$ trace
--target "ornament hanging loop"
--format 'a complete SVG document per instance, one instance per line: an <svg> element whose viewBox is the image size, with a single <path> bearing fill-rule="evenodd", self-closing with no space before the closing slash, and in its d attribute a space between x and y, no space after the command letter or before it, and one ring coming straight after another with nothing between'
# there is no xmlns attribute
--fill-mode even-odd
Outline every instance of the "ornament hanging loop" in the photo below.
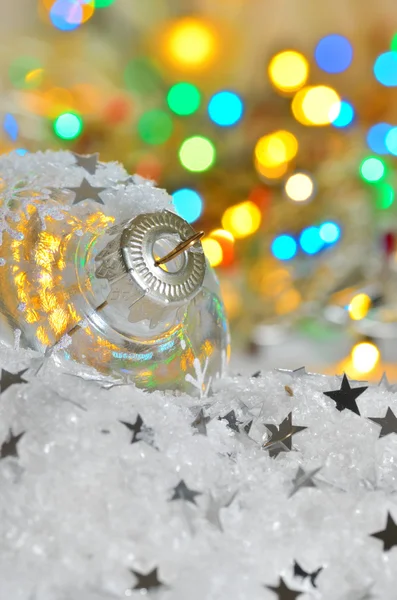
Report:
<svg viewBox="0 0 397 600"><path fill-rule="evenodd" d="M196 233L186 240L184 240L178 244L175 248L163 257L157 259L154 263L155 266L159 266L166 263L175 258L183 252L187 250L195 244L200 240L201 240L204 235L204 230Z"/></svg>

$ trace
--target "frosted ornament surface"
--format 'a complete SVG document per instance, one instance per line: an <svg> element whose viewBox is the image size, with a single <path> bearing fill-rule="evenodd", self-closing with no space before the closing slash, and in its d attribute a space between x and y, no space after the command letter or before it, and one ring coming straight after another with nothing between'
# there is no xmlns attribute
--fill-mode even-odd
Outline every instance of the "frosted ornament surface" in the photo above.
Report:
<svg viewBox="0 0 397 600"><path fill-rule="evenodd" d="M149 389L177 389L208 396L212 381L223 374L229 350L229 333L218 284L211 268L207 265L204 285L191 300L165 311L162 303L135 302L129 316L118 312L116 305L109 304L99 312L95 309L107 299L111 291L108 280L95 277L95 256L112 237L107 232L116 225L128 222L142 214L172 212L171 198L164 190L158 189L142 178L129 176L119 163L97 163L95 173L91 174L77 164L72 152L46 152L20 156L14 153L0 158L0 261L0 337L3 342L11 345L15 328L21 329L21 346L43 351L56 344L57 360L84 363L108 375L120 377ZM74 203L75 193L70 189L80 186L84 177L93 188L105 188L96 198ZM206 374L200 389L190 381L197 380L197 363ZM71 343L63 344L62 337L75 327Z"/></svg>

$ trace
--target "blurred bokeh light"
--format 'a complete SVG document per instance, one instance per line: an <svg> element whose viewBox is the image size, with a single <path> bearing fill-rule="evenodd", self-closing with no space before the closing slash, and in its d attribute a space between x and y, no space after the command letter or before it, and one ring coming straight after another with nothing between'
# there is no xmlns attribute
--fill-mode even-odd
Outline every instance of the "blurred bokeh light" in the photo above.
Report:
<svg viewBox="0 0 397 600"><path fill-rule="evenodd" d="M397 320L397 206L396 202L397 110L393 92L397 84L397 13L386 0L370 4L356 0L304 5L251 2L240 0L197 1L131 0L16 0L4 3L0 25L2 35L1 152L26 153L53 147L86 155L98 152L102 161L121 161L129 172L145 177L173 195L169 206L200 231L205 231L203 246L209 262L217 269L231 325L233 345L240 352L256 352L269 366L279 366L281 358L294 367L301 346L309 350L302 360L315 370L331 362L357 376L365 366L367 378L374 378L384 361L397 362L385 340L394 340ZM355 345L370 342L380 352L377 361L373 348Z"/></svg>
<svg viewBox="0 0 397 600"><path fill-rule="evenodd" d="M287 50L281 52L273 57L269 64L268 71L270 80L277 89L283 92L293 92L298 90L306 83L309 73L309 65L307 60L301 53L291 50Z"/></svg>

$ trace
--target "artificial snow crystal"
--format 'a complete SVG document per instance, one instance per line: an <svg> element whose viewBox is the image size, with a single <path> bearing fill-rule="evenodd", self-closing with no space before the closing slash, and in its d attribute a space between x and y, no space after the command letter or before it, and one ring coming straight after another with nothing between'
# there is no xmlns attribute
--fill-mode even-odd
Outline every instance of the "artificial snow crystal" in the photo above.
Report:
<svg viewBox="0 0 397 600"><path fill-rule="evenodd" d="M51 357L43 370L32 369L36 353L0 348L1 373L25 372L4 388L0 400L0 444L15 444L0 457L0 600L108 600L141 597L141 582L161 582L148 589L148 597L164 600L270 600L284 597L284 587L302 594L298 599L350 600L362 598L370 592L384 600L394 600L397 577L397 545L384 534L389 517L397 523L397 434L379 436L379 425L369 418L384 417L389 407L397 413L397 395L381 386L371 386L357 398L360 416L348 410L339 411L324 392L340 387L341 379L305 374L295 379L290 373L268 372L254 378L237 376L217 381L215 393L201 401L185 395L142 391L129 384L104 388L103 381L93 379L83 366L73 374ZM290 412L294 424L304 427L288 439L291 447L273 456L266 446L283 422L286 434ZM202 408L207 435L199 435L195 421ZM224 417L233 411L237 426L232 428ZM286 384L293 390L293 397L285 392Z"/></svg>

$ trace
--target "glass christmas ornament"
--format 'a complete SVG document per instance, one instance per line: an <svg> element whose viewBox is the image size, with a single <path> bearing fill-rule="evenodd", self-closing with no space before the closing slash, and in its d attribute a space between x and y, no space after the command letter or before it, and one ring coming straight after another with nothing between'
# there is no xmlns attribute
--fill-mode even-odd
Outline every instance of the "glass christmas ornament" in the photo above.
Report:
<svg viewBox="0 0 397 600"><path fill-rule="evenodd" d="M170 196L138 176L130 177L118 163L100 163L96 155L85 157L68 152L47 152L20 156L14 152L0 159L0 343L12 346L16 329L21 331L21 346L41 351L46 355L87 365L102 373L151 389L177 389L206 396L213 380L223 374L229 354L229 332L216 276L206 261L199 236L187 222L173 212Z"/></svg>

